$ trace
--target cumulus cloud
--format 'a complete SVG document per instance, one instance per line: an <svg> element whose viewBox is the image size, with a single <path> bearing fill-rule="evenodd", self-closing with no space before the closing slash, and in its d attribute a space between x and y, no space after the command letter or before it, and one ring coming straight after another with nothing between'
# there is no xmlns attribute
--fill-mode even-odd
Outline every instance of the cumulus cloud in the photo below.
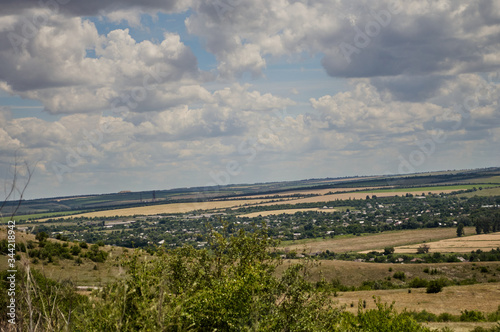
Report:
<svg viewBox="0 0 500 332"><path fill-rule="evenodd" d="M479 71L489 71L499 67L500 61L496 55L500 47L498 38L500 10L494 1L469 2L465 1L424 1L409 3L399 0L357 1L272 1L256 0L251 2L223 1L223 5L208 1L201 1L194 4L194 13L186 22L189 31L204 38L208 49L217 56L220 72L224 75L240 75L242 70L255 74L261 73L269 56L276 57L297 53L324 54L322 64L328 75L342 77L366 77L433 74L446 75Z"/></svg>
<svg viewBox="0 0 500 332"><path fill-rule="evenodd" d="M214 180L211 175L228 162L237 161L241 167L241 178L230 180L236 182L298 178L386 171L388 164L397 164L423 142L441 135L441 142L434 141L436 153L428 160L427 168L448 168L452 161L478 159L494 162L499 139L499 82L493 74L500 66L500 6L494 0L470 1L336 0L286 0L114 1L75 1L49 0L38 3L10 0L2 2L0 17L0 89L12 95L41 102L51 117L13 117L8 108L0 109L0 165L6 165L16 153L30 160L38 161L39 187L55 186L64 191L57 172L70 187L84 182L88 192L115 190L125 177L136 186L142 186L139 179L150 178L149 187L168 182L170 186L201 185ZM298 100L293 100L265 90L276 83L267 77L267 70L276 65L288 68L308 58L322 60L312 69L348 83L321 87L313 93L298 81L282 89ZM157 41L139 38L144 14L182 13L188 18L184 22L188 36L178 27L162 26L163 34ZM213 53L216 62L208 65L212 70L200 70L197 54ZM89 17L94 17L107 28L99 30ZM482 165L463 162L463 167Z"/></svg>
<svg viewBox="0 0 500 332"><path fill-rule="evenodd" d="M146 40L138 43L131 37L128 29L113 30L106 35L99 35L95 26L92 22L77 17L69 18L59 15L52 15L48 21L29 38L21 37L23 41L5 48L12 36L12 30L0 32L1 44L5 46L0 52L0 61L4 64L0 69L0 81L7 92L31 99L40 100L49 113L59 113L96 112L108 108L125 105L133 111L144 111L159 104L176 106L190 100L202 99L206 92L199 84L203 77L198 68L197 60L189 48L181 42L178 33L165 33L162 42L156 43ZM23 16L16 16L14 26L23 24ZM88 50L94 50L96 57L87 57Z"/></svg>
<svg viewBox="0 0 500 332"><path fill-rule="evenodd" d="M2 2L2 12L6 14L17 14L22 13L28 9L32 9L35 5L40 8L49 9L53 11L62 13L66 15L78 17L85 16L94 16L112 14L118 15L114 17L125 18L124 16L121 17L117 13L129 12L133 11L138 12L155 12L160 11L168 13L182 11L186 10L191 4L191 0L169 0L165 1L159 0L147 0L143 1L125 0L90 0L86 1L66 0L45 0L34 3L28 0L6 0Z"/></svg>

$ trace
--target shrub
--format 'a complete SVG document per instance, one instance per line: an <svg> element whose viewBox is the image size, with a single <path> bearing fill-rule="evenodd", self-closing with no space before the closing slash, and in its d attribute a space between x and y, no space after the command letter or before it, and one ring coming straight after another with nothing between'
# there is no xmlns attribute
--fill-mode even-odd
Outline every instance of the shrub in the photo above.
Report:
<svg viewBox="0 0 500 332"><path fill-rule="evenodd" d="M435 280L431 280L428 284L426 291L428 293L438 293L442 291L442 289L446 284L442 279L439 279Z"/></svg>
<svg viewBox="0 0 500 332"><path fill-rule="evenodd" d="M442 313L437 317L437 321L442 322L451 322L458 321L458 318L455 316L451 314L447 313Z"/></svg>
<svg viewBox="0 0 500 332"><path fill-rule="evenodd" d="M385 247L384 250L384 255L386 255L393 254L395 251L394 247Z"/></svg>
<svg viewBox="0 0 500 332"><path fill-rule="evenodd" d="M423 310L420 312L414 312L416 311L410 312L410 313L413 318L419 322L433 322L437 321L437 315L434 314L426 311L427 310Z"/></svg>
<svg viewBox="0 0 500 332"><path fill-rule="evenodd" d="M412 279L410 283L409 282L409 287L414 288L423 288L427 287L429 282L427 280L417 277L413 279Z"/></svg>
<svg viewBox="0 0 500 332"><path fill-rule="evenodd" d="M430 248L430 246L426 244L422 244L422 246L421 244L417 250L417 254L425 254L429 252Z"/></svg>
<svg viewBox="0 0 500 332"><path fill-rule="evenodd" d="M461 315L460 317L460 321L467 322L473 322L484 321L485 319L484 315L481 312L473 310L467 311L469 310L464 310Z"/></svg>
<svg viewBox="0 0 500 332"><path fill-rule="evenodd" d="M393 278L398 279L402 281L404 281L406 278L406 276L404 272L402 271L398 271L393 274Z"/></svg>

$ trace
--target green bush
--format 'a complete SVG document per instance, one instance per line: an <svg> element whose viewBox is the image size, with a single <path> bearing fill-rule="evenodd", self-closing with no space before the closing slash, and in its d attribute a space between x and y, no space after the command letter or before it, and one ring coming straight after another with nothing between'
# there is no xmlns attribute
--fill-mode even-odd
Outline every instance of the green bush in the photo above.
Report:
<svg viewBox="0 0 500 332"><path fill-rule="evenodd" d="M438 320L438 319L437 315L426 311L427 310L423 310L419 312L415 312L415 311L409 313L416 321L421 322L434 322Z"/></svg>
<svg viewBox="0 0 500 332"><path fill-rule="evenodd" d="M438 280L431 280L428 284L426 291L428 293L437 293L441 292L443 287L445 286L445 282L444 282L440 279L436 279Z"/></svg>
<svg viewBox="0 0 500 332"><path fill-rule="evenodd" d="M469 310L464 310L461 315L460 317L460 321L467 322L472 322L485 321L485 317L484 316L481 312L473 310L467 311Z"/></svg>
<svg viewBox="0 0 500 332"><path fill-rule="evenodd" d="M442 313L438 315L437 321L442 322L455 322L459 320L457 316L447 313Z"/></svg>
<svg viewBox="0 0 500 332"><path fill-rule="evenodd" d="M402 271L398 271L393 274L393 278L398 279L402 281L404 281L406 278L406 276L404 272Z"/></svg>
<svg viewBox="0 0 500 332"><path fill-rule="evenodd" d="M414 288L423 288L427 287L429 282L425 279L419 278L420 277L416 277L410 281L409 286L409 287Z"/></svg>

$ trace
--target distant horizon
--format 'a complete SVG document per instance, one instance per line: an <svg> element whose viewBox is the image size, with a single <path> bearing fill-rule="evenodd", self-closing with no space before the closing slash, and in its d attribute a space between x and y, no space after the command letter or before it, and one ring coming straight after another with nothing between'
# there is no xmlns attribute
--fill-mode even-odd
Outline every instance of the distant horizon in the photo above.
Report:
<svg viewBox="0 0 500 332"><path fill-rule="evenodd" d="M47 197L25 198L26 201L45 199L52 199L63 198L104 195L119 194L123 191L127 193L151 193L155 191L171 191L181 189L186 189L226 187L246 185L252 185L276 183L299 182L317 180L329 180L358 178L373 177L386 177L405 176L422 174L427 173L454 172L461 172L483 170L500 168L500 166L485 166L487 167L469 168L460 169L432 170L419 172L400 174L380 174L358 175L330 177L296 179L294 180L275 181L257 182L250 182L234 183L221 186L217 185L213 186L191 186L187 187L159 188L142 190L124 189L114 192L90 193L76 194L72 194L64 196L51 196ZM9 200L9 202L14 202L18 200Z"/></svg>

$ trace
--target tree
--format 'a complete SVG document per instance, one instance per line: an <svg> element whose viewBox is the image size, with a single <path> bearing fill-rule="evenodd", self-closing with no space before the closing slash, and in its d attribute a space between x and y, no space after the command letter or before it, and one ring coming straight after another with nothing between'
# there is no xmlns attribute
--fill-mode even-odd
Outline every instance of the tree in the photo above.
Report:
<svg viewBox="0 0 500 332"><path fill-rule="evenodd" d="M49 237L47 233L43 231L36 234L35 239L40 242L43 242L44 241Z"/></svg>
<svg viewBox="0 0 500 332"><path fill-rule="evenodd" d="M384 250L384 255L386 255L393 254L395 251L394 247L385 247Z"/></svg>
<svg viewBox="0 0 500 332"><path fill-rule="evenodd" d="M444 283L442 280L438 279L436 280L431 280L428 285L426 289L426 292L429 293L437 293L441 292L444 285Z"/></svg>
<svg viewBox="0 0 500 332"><path fill-rule="evenodd" d="M457 227L457 237L461 237L465 234L464 231L464 225L463 223L459 223Z"/></svg>
<svg viewBox="0 0 500 332"><path fill-rule="evenodd" d="M422 244L422 246L421 244L417 250L417 254L425 254L429 252L430 248L430 246L426 244Z"/></svg>

